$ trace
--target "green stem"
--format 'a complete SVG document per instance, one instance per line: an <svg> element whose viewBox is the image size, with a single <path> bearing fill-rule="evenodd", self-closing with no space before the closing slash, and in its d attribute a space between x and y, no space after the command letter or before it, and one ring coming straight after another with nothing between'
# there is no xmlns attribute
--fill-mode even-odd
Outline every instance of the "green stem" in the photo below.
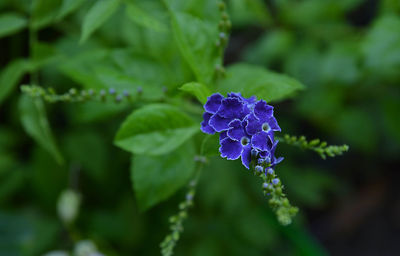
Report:
<svg viewBox="0 0 400 256"><path fill-rule="evenodd" d="M180 236L184 229L183 226L183 221L187 218L188 214L188 209L193 207L193 201L195 194L199 178L201 174L204 163L201 158L198 162L194 177L189 183L189 188L184 201L179 204L179 212L175 215L171 216L169 220L171 224L170 227L171 233L167 235L163 241L160 245L161 249L162 256L169 256L173 255L173 251L176 245L179 240Z"/></svg>
<svg viewBox="0 0 400 256"><path fill-rule="evenodd" d="M29 56L30 60L35 60L34 47L37 42L37 31L31 26L29 26ZM39 77L37 72L35 68L31 67L30 72L30 83L33 84L39 84Z"/></svg>

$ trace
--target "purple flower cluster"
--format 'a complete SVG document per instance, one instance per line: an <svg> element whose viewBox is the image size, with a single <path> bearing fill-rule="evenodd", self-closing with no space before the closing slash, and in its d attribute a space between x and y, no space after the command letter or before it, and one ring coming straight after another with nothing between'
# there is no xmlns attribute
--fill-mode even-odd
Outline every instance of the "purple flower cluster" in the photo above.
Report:
<svg viewBox="0 0 400 256"><path fill-rule="evenodd" d="M282 131L273 115L273 107L269 105L263 100L257 101L255 95L249 98L245 98L239 93L228 93L227 98L218 93L209 96L204 108L205 110L201 124L201 129L204 133L213 134L220 131L220 146L219 150L222 157L232 160L238 159L240 156L244 166L249 169L251 160L257 158L258 164L264 164L273 167L284 159L282 158L275 158L274 154L278 141L274 139L274 131Z"/></svg>

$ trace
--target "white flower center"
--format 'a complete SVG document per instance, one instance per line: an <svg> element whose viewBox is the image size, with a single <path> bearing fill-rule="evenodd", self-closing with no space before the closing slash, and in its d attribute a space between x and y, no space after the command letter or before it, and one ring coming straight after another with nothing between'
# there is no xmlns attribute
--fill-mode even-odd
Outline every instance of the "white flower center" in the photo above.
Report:
<svg viewBox="0 0 400 256"><path fill-rule="evenodd" d="M268 123L263 123L262 126L262 130L266 132L267 132L271 129Z"/></svg>
<svg viewBox="0 0 400 256"><path fill-rule="evenodd" d="M248 145L250 141L248 137L245 136L241 138L241 143L243 146L247 146Z"/></svg>

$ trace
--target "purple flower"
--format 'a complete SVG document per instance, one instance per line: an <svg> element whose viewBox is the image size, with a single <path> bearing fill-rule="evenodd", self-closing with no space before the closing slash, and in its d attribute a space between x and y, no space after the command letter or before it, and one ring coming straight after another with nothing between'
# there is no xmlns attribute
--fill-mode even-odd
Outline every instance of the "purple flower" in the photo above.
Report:
<svg viewBox="0 0 400 256"><path fill-rule="evenodd" d="M275 153L276 147L278 143L278 140L275 140L270 150L268 151L264 151L260 152L260 157L265 159L265 160L269 165L272 168L276 165L283 161L284 158L282 157L275 158Z"/></svg>
<svg viewBox="0 0 400 256"><path fill-rule="evenodd" d="M251 158L251 145L249 136L246 133L242 121L235 119L229 125L229 129L226 133L226 138L224 133L221 133L221 137L220 144L221 146L219 150L222 157L226 157L229 160L234 160L240 157L244 166L249 169Z"/></svg>
<svg viewBox="0 0 400 256"><path fill-rule="evenodd" d="M273 115L273 107L269 105L263 100L256 101L256 97L245 98L239 93L230 92L225 97L218 93L209 96L204 107L205 110L201 124L201 129L204 133L213 134L216 132L220 132L220 146L219 150L222 157L232 160L238 159L240 156L244 167L249 168L252 159L258 159L258 164L263 164L266 162L269 166L273 166L283 160L280 158L276 159L274 155L277 142L274 138L274 131L280 131L279 125Z"/></svg>
<svg viewBox="0 0 400 256"><path fill-rule="evenodd" d="M247 118L247 122L246 129L249 134L253 135L260 132L267 132L273 131L273 132L277 131L281 131L281 130L273 114L273 107L267 104L264 100L260 100L255 104L253 113L250 114Z"/></svg>
<svg viewBox="0 0 400 256"><path fill-rule="evenodd" d="M209 121L212 116L212 114L208 112L204 112L203 115L203 121L201 123L201 131L205 132L203 133L214 134L215 132L214 128L209 125Z"/></svg>
<svg viewBox="0 0 400 256"><path fill-rule="evenodd" d="M209 125L214 128L218 132L220 132L229 129L229 124L232 120L237 119L243 120L246 116L246 115L250 113L250 110L246 102L239 98L235 97L227 97L229 98L222 99L218 109L214 115L210 118Z"/></svg>

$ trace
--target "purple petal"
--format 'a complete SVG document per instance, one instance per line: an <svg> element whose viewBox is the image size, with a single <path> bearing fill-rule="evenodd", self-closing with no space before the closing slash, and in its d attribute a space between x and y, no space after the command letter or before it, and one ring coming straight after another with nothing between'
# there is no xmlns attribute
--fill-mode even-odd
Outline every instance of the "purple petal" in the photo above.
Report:
<svg viewBox="0 0 400 256"><path fill-rule="evenodd" d="M213 128L209 125L209 121L212 115L213 114L207 113L209 112L204 112L203 117L203 121L201 123L201 131L205 132L203 133L214 134L215 132L214 128Z"/></svg>
<svg viewBox="0 0 400 256"><path fill-rule="evenodd" d="M224 131L220 133L220 138L219 136L220 141L221 141L227 137L229 137L227 135L227 131Z"/></svg>
<svg viewBox="0 0 400 256"><path fill-rule="evenodd" d="M235 119L229 123L229 127L230 127L227 133L228 137L229 137L234 140L240 141L246 134L243 127L242 123L239 119Z"/></svg>
<svg viewBox="0 0 400 256"><path fill-rule="evenodd" d="M267 122L270 127L272 131L281 131L281 129L278 124L275 118L275 116L274 118L273 116L269 118Z"/></svg>
<svg viewBox="0 0 400 256"><path fill-rule="evenodd" d="M224 98L221 94L217 93L214 94L207 98L208 99L205 105L204 104L204 109L208 112L214 114L217 112L221 104L221 102Z"/></svg>
<svg viewBox="0 0 400 256"><path fill-rule="evenodd" d="M285 159L282 157L280 157L276 159L275 158L272 164L275 165L276 165L283 161Z"/></svg>
<svg viewBox="0 0 400 256"><path fill-rule="evenodd" d="M229 128L228 125L230 123L231 119L227 118L224 118L217 114L215 114L210 118L209 125L213 128L218 132L220 132L228 129Z"/></svg>
<svg viewBox="0 0 400 256"><path fill-rule="evenodd" d="M255 104L254 111L255 116L259 119L263 121L266 120L273 115L273 107L267 104L264 100L260 100Z"/></svg>
<svg viewBox="0 0 400 256"><path fill-rule="evenodd" d="M245 101L249 104L254 104L255 103L257 99L256 100L256 96L252 96L249 98L245 99Z"/></svg>
<svg viewBox="0 0 400 256"><path fill-rule="evenodd" d="M274 140L273 139L272 140L270 136L270 140L274 142L273 143L271 147L270 152L271 157L274 157L275 152L276 148L277 145L279 141L277 140L273 141Z"/></svg>
<svg viewBox="0 0 400 256"><path fill-rule="evenodd" d="M243 100L244 100L244 98L241 94L239 91L239 93L231 92L232 93L228 93L227 96L228 97L233 98L237 98Z"/></svg>
<svg viewBox="0 0 400 256"><path fill-rule="evenodd" d="M243 148L243 151L241 155L241 160L243 165L244 165L248 170L250 165L251 159L251 146L249 143L249 145Z"/></svg>
<svg viewBox="0 0 400 256"><path fill-rule="evenodd" d="M268 162L270 162L270 160L271 152L269 151L260 151L259 153L260 157L264 159ZM267 158L269 159L266 159Z"/></svg>
<svg viewBox="0 0 400 256"><path fill-rule="evenodd" d="M237 98L228 98L222 100L221 105L218 111L218 114L223 117L226 118L236 118L240 117L243 113L243 104L241 100Z"/></svg>
<svg viewBox="0 0 400 256"><path fill-rule="evenodd" d="M253 135L261 131L262 129L262 124L258 118L253 114L249 114L248 116L247 114L246 120L247 124L246 125L246 132L251 135Z"/></svg>
<svg viewBox="0 0 400 256"><path fill-rule="evenodd" d="M254 96L249 97L251 98L247 98L243 97L241 93L240 92L238 93L230 92L232 93L228 93L227 96L231 98L237 98L241 100L246 102L248 104L254 104L256 101L256 97Z"/></svg>
<svg viewBox="0 0 400 256"><path fill-rule="evenodd" d="M270 137L268 133L262 131L254 135L251 140L251 145L252 143L253 147L262 151L266 151L271 149L272 145Z"/></svg>
<svg viewBox="0 0 400 256"><path fill-rule="evenodd" d="M221 157L225 157L229 160L234 160L239 158L243 150L241 143L238 141L231 140L230 138L225 138L220 142L221 146L219 149L220 153L221 153Z"/></svg>

